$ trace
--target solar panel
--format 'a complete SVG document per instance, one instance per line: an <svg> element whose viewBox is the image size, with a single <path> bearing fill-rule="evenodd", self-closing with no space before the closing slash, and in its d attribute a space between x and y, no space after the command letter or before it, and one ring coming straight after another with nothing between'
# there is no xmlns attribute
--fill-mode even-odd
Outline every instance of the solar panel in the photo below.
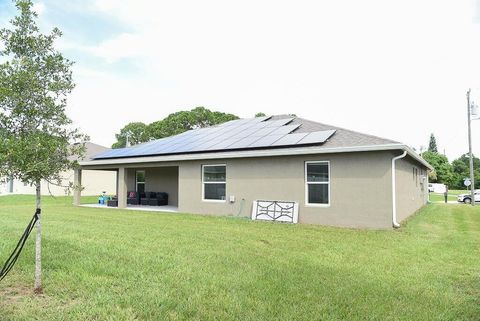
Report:
<svg viewBox="0 0 480 321"><path fill-rule="evenodd" d="M288 134L292 132L300 126L299 124L295 125L287 125L276 128L274 128L276 129L269 134L270 135L279 135L283 134L284 135Z"/></svg>
<svg viewBox="0 0 480 321"><path fill-rule="evenodd" d="M240 136L239 140L240 139L246 136L240 134L243 132L255 126L255 123L250 123L249 125L248 123L243 125L234 127L230 129L230 127L223 130L217 133L216 138L225 140L226 139L234 138L234 137L238 135Z"/></svg>
<svg viewBox="0 0 480 321"><path fill-rule="evenodd" d="M207 150L220 150L224 149L228 147L234 143L237 142L237 139L226 139L208 148Z"/></svg>
<svg viewBox="0 0 480 321"><path fill-rule="evenodd" d="M176 152L193 150L195 147L199 145L199 143L197 142L191 142L187 143L181 143L170 146L170 152Z"/></svg>
<svg viewBox="0 0 480 321"><path fill-rule="evenodd" d="M242 131L241 130L240 136L246 137L249 136L254 136L254 134L258 132L261 128L259 128L255 126L254 128L249 128Z"/></svg>
<svg viewBox="0 0 480 321"><path fill-rule="evenodd" d="M238 121L236 120L232 120L227 122L226 122L219 125L219 127L225 127L230 126L236 123Z"/></svg>
<svg viewBox="0 0 480 321"><path fill-rule="evenodd" d="M221 142L223 140L216 139L212 139L208 141L202 143L196 147L191 150L193 151L200 151L207 150L211 147Z"/></svg>
<svg viewBox="0 0 480 321"><path fill-rule="evenodd" d="M235 143L227 147L234 149L232 148L245 148L249 147L249 145L261 139L261 137L255 136L249 136L235 142Z"/></svg>
<svg viewBox="0 0 480 321"><path fill-rule="evenodd" d="M266 147L271 145L276 141L286 135L272 135L270 136L266 136L261 138L248 146L249 147Z"/></svg>
<svg viewBox="0 0 480 321"><path fill-rule="evenodd" d="M243 119L231 120L231 121L218 125L221 127L238 126L249 122L253 120L250 118L247 119Z"/></svg>
<svg viewBox="0 0 480 321"><path fill-rule="evenodd" d="M276 130L278 128L272 127L264 127L266 128L262 128L252 134L251 136L259 137L263 137L266 136Z"/></svg>
<svg viewBox="0 0 480 321"><path fill-rule="evenodd" d="M216 126L191 130L171 137L168 137L126 148L111 150L98 155L93 159L129 157L136 156L161 155L177 153L186 153L193 152L240 149L300 145L323 143L335 133L335 130L331 130L308 133L292 133L301 125L297 124L289 124L295 118L290 118L274 120L270 120L271 117L259 117L255 118L235 120Z"/></svg>
<svg viewBox="0 0 480 321"><path fill-rule="evenodd" d="M299 145L300 144L323 143L333 135L336 131L337 130L326 130L324 131L311 132L301 140L299 141Z"/></svg>
<svg viewBox="0 0 480 321"><path fill-rule="evenodd" d="M285 125L291 122L295 118L284 118L286 119L282 119L271 121L265 122L267 123L267 127L277 127Z"/></svg>
<svg viewBox="0 0 480 321"><path fill-rule="evenodd" d="M276 146L293 145L297 144L300 140L306 136L307 136L308 133L296 133L292 134L288 134L277 140L272 144L272 146Z"/></svg>
<svg viewBox="0 0 480 321"><path fill-rule="evenodd" d="M180 144L176 144L173 142L169 142L169 143L163 146L159 147L155 150L149 153L150 154L156 154L160 153L163 154L170 153L174 152L177 148L181 146Z"/></svg>
<svg viewBox="0 0 480 321"><path fill-rule="evenodd" d="M147 153L156 149L158 149L159 146L163 146L166 142L165 141L161 141L157 142L153 141L142 145L140 146L135 146L135 152L138 153ZM133 153L133 150L132 151Z"/></svg>

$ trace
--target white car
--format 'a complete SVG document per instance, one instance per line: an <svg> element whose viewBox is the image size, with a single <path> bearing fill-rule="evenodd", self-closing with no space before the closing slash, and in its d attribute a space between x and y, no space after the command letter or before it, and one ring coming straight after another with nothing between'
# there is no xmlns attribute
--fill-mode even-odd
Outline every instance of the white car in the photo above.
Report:
<svg viewBox="0 0 480 321"><path fill-rule="evenodd" d="M429 192L442 194L445 193L446 189L446 185L445 184L437 183L429 183L428 186L428 190Z"/></svg>
<svg viewBox="0 0 480 321"><path fill-rule="evenodd" d="M466 204L470 204L471 202L471 194L461 194L457 196L457 200L458 202L462 202ZM480 202L480 191L478 190L476 190L474 194L475 202Z"/></svg>

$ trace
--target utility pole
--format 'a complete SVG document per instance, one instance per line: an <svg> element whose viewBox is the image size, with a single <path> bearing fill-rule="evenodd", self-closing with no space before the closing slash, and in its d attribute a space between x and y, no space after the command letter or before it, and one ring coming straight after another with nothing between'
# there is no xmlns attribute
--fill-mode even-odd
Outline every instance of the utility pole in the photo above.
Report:
<svg viewBox="0 0 480 321"><path fill-rule="evenodd" d="M471 115L472 107L470 101L470 96L471 90L470 88L467 92L467 104L468 126L468 132L469 150L470 176L471 186L470 184L471 190L471 205L475 207L475 183L474 179L473 162L472 146L471 129Z"/></svg>

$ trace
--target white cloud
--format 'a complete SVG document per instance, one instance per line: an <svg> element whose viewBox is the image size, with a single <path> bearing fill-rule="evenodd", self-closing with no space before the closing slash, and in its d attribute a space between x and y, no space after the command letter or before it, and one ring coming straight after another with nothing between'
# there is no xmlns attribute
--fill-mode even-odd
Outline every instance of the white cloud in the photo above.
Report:
<svg viewBox="0 0 480 321"><path fill-rule="evenodd" d="M35 2L32 7L33 11L37 13L40 18L45 12L46 10L46 7L44 3L42 2Z"/></svg>
<svg viewBox="0 0 480 321"><path fill-rule="evenodd" d="M402 141L416 147L427 144L430 132L435 132L440 148L445 147L448 155L455 157L466 151L465 112L465 93L468 87L479 87L480 63L479 25L474 23L475 11L470 0L446 2L409 0L397 2L375 0L330 2L306 1L251 1L232 2L211 0L154 2L145 0L97 0L90 9L121 21L130 31L113 37L93 47L79 47L111 64L127 58L144 68L142 75L115 76L107 74L80 74L78 87L72 99L72 114L80 125L88 131L94 141L111 144L115 132L127 122L137 120L148 122L156 120L176 110L202 105L248 117L259 111L269 114L294 113L304 117ZM474 147L480 155L480 138ZM479 134L480 121L473 130ZM100 113L105 116L91 118Z"/></svg>
<svg viewBox="0 0 480 321"><path fill-rule="evenodd" d="M94 47L86 48L90 52L95 55L105 59L108 63L112 63L117 61L123 58L129 58L138 59L143 57L145 53L143 50L147 49L145 43L140 35L125 33L119 35L105 41Z"/></svg>

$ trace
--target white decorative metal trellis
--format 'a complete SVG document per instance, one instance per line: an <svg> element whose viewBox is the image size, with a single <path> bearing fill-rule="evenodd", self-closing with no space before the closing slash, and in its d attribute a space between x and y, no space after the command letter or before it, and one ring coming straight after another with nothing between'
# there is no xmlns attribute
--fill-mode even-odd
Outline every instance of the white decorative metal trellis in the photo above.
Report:
<svg viewBox="0 0 480 321"><path fill-rule="evenodd" d="M261 200L257 200L253 202L252 215L252 220L263 220L296 223L298 222L298 203L291 201L281 201Z"/></svg>

